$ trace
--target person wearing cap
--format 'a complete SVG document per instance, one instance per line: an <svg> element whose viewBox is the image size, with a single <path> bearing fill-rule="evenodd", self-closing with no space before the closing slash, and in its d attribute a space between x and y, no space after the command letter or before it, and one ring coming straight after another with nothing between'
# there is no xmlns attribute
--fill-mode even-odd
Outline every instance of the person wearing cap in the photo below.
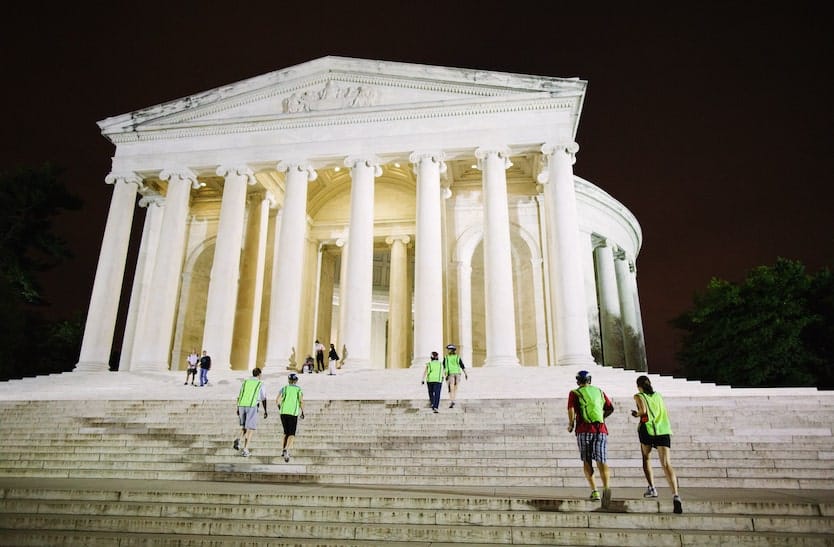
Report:
<svg viewBox="0 0 834 547"><path fill-rule="evenodd" d="M237 400L237 413L242 432L240 436L233 441L233 448L241 451L240 455L247 458L250 454L248 447L250 440L257 426L258 418L258 406L262 403L264 411L264 419L268 418L267 407L267 397L260 378L261 374L261 369L257 367L252 370L252 377L243 381ZM240 441L241 437L243 440L242 451Z"/></svg>
<svg viewBox="0 0 834 547"><path fill-rule="evenodd" d="M304 419L303 402L303 393L300 387L296 385L299 377L294 373L290 373L288 377L288 385L281 388L276 399L279 410L284 433L282 448L282 456L285 462L289 462L290 458L290 451L292 447L297 428L297 422L298 418Z"/></svg>
<svg viewBox="0 0 834 547"><path fill-rule="evenodd" d="M442 387L444 372L443 364L439 360L438 352L434 351L431 354L431 360L426 365L424 376L422 383L428 385L428 393L431 406L434 413L438 413L439 404Z"/></svg>
<svg viewBox="0 0 834 547"><path fill-rule="evenodd" d="M465 378L468 379L468 375L465 369L465 365L459 355L456 354L456 345L450 344L446 346L448 353L444 358L442 364L446 371L446 378L448 387L449 395L451 402L449 408L455 408L456 395L462 371Z"/></svg>
<svg viewBox="0 0 834 547"><path fill-rule="evenodd" d="M569 393L567 406L568 422L567 431L576 433L577 443L583 465L584 474L592 490L590 500L599 502L600 496L595 480L593 463L596 462L602 481L603 491L601 500L603 508L607 508L611 499L611 490L609 484L610 473L607 463L607 440L608 432L604 419L615 410L612 401L600 388L591 385L591 374L583 369L576 376L577 387Z"/></svg>

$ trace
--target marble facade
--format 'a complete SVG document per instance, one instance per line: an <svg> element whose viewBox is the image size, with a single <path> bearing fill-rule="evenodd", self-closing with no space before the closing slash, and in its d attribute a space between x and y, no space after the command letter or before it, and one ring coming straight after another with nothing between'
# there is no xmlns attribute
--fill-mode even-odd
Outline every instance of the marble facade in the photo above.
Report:
<svg viewBox="0 0 834 547"><path fill-rule="evenodd" d="M575 138L587 83L581 79L544 77L336 57L327 57L99 122L103 135L115 145L111 172L104 180L113 190L77 371L107 370L114 338L122 282L132 283L120 353L119 371L181 370L191 349L209 351L217 371L300 366L316 339L336 345L348 369L421 367L432 351L442 352L447 343L456 343L465 362L477 366L534 366L603 364L645 371L646 361L635 268L642 237L637 219L609 194L573 173L578 149ZM124 279L135 206L146 209L133 280Z"/></svg>

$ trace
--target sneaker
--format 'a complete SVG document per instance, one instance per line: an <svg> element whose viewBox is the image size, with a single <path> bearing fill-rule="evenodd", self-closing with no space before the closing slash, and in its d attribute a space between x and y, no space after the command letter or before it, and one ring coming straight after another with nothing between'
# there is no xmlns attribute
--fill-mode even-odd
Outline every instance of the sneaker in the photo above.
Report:
<svg viewBox="0 0 834 547"><path fill-rule="evenodd" d="M239 439L236 438L233 443L233 448L236 450L240 450Z"/></svg>
<svg viewBox="0 0 834 547"><path fill-rule="evenodd" d="M610 505L612 493L610 488L603 488L602 500L602 507L607 509L609 505Z"/></svg>
<svg viewBox="0 0 834 547"><path fill-rule="evenodd" d="M185 382L184 385L187 385L188 383L189 382Z"/></svg>
<svg viewBox="0 0 834 547"><path fill-rule="evenodd" d="M250 455L250 451L247 449L243 449L242 453L241 451L241 456L244 457L249 457Z"/></svg>
<svg viewBox="0 0 834 547"><path fill-rule="evenodd" d="M436 408L432 408L432 409L434 413L438 413L438 409Z"/></svg>
<svg viewBox="0 0 834 547"><path fill-rule="evenodd" d="M450 406L448 407L450 408L454 408L455 406L455 402L451 402Z"/></svg>
<svg viewBox="0 0 834 547"><path fill-rule="evenodd" d="M642 496L645 498L654 498L658 497L658 494L654 486L649 486Z"/></svg>
<svg viewBox="0 0 834 547"><path fill-rule="evenodd" d="M679 495L674 495L673 498L674 513L676 514L680 514L683 512L682 507L682 503L681 499Z"/></svg>
<svg viewBox="0 0 834 547"><path fill-rule="evenodd" d="M290 458L290 454L289 450L284 450L282 455L285 462L289 462Z"/></svg>
<svg viewBox="0 0 834 547"><path fill-rule="evenodd" d="M591 492L590 499L592 501L600 501L600 496L599 491L595 490Z"/></svg>

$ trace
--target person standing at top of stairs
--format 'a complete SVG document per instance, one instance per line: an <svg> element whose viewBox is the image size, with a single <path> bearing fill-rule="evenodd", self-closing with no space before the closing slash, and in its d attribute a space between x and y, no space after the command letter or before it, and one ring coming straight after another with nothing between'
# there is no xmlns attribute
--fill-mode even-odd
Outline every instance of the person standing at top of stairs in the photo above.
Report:
<svg viewBox="0 0 834 547"><path fill-rule="evenodd" d="M633 396L638 409L631 411L632 416L639 418L638 435L641 450L643 470L649 486L643 496L654 498L658 496L654 483L652 466L650 459L652 448L657 448L659 459L670 487L673 493L673 501L674 513L678 514L682 513L682 503L678 490L678 483L675 471L670 461L671 439L671 425L665 403L659 393L655 392L648 377L643 374L636 379L638 393Z"/></svg>
<svg viewBox="0 0 834 547"><path fill-rule="evenodd" d="M607 509L611 499L611 490L609 484L610 473L607 463L607 441L608 431L604 419L612 413L614 409L612 401L601 389L591 385L592 377L588 371L582 370L576 376L577 388L569 393L567 406L568 422L567 432L575 431L585 476L592 490L590 499L597 502L601 498L595 482L593 463L597 463L603 483L602 507Z"/></svg>
<svg viewBox="0 0 834 547"><path fill-rule="evenodd" d="M199 364L200 370L199 386L202 387L208 384L208 379L207 375L211 367L211 358L204 349L201 356Z"/></svg>

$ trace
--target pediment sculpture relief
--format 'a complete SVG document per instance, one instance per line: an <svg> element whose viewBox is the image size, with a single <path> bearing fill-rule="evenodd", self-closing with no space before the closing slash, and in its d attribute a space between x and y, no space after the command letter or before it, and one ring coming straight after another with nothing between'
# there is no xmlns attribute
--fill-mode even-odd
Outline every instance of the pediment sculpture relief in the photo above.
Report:
<svg viewBox="0 0 834 547"><path fill-rule="evenodd" d="M290 113L306 112L320 110L328 110L351 107L365 107L374 105L376 101L376 92L373 88L366 86L341 86L331 80L326 83L319 91L310 91L296 92L283 100L283 113Z"/></svg>

